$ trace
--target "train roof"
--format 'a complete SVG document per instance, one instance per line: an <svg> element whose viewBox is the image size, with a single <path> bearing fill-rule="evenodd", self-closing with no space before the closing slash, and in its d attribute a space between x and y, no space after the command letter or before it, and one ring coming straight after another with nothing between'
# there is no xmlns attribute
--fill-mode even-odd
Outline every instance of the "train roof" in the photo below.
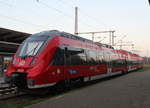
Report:
<svg viewBox="0 0 150 108"><path fill-rule="evenodd" d="M111 45L104 44L97 42L93 42L92 40L86 39L82 37L74 35L69 33L63 32L61 32L57 30L52 30L48 31L45 31L38 33L32 35L42 36L40 35L47 36L55 36L53 35L58 36L56 35L61 36L68 38L81 41L83 42L92 43L93 45L93 43L99 46L102 46L107 48L114 49Z"/></svg>
<svg viewBox="0 0 150 108"><path fill-rule="evenodd" d="M74 35L69 33L63 32L56 30L51 30L49 31L43 31L39 33L33 34L33 36L42 36L40 35L45 36L50 36L51 37L56 36L60 36L72 39L77 40L84 42L91 43L93 44L94 43L94 44L99 46L102 47L109 48L110 49L114 49L111 45L103 44L98 42L93 42L92 40L86 39L82 37ZM131 52L124 50L114 50L118 53L119 53L132 56L133 57L140 57L140 56Z"/></svg>
<svg viewBox="0 0 150 108"><path fill-rule="evenodd" d="M123 54L128 55L135 58L140 58L142 57L137 54L124 50L116 50L117 52Z"/></svg>

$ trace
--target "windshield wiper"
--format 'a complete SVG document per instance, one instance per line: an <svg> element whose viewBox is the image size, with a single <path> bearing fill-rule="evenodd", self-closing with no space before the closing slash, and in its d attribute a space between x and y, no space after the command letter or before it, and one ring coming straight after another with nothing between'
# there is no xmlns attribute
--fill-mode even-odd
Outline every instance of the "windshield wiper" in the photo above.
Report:
<svg viewBox="0 0 150 108"><path fill-rule="evenodd" d="M34 48L26 54L23 56L25 58L31 56L33 56L35 52L35 51L39 45L39 43L38 43L35 48ZM32 51L33 53L30 55L29 55Z"/></svg>

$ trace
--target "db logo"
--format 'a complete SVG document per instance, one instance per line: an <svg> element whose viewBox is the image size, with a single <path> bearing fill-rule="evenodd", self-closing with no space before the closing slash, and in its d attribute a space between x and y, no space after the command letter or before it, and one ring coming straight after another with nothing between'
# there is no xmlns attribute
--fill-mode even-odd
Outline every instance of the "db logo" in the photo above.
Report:
<svg viewBox="0 0 150 108"><path fill-rule="evenodd" d="M25 63L25 61L20 61L19 66L23 66Z"/></svg>

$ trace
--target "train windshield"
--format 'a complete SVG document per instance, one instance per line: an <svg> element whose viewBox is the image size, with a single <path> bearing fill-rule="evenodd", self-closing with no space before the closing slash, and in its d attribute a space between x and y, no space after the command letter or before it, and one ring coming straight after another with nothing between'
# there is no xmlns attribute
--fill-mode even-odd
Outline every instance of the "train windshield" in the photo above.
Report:
<svg viewBox="0 0 150 108"><path fill-rule="evenodd" d="M38 37L32 36L34 37L29 38L23 42L23 43L20 47L18 52L18 56L22 57L35 56L41 51L42 47L44 47L45 44L48 38L49 37L45 38L47 37L42 38L44 37L40 38L42 37Z"/></svg>

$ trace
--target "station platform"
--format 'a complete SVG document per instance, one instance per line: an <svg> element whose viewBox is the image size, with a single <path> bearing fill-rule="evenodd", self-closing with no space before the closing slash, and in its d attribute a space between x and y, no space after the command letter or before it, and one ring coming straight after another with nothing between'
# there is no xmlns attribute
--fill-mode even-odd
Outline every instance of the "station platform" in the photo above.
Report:
<svg viewBox="0 0 150 108"><path fill-rule="evenodd" d="M148 69L147 71L139 72L138 71L129 73L125 75L119 76L93 84L89 86L78 89L79 90L74 90L70 92L53 97L45 101L25 107L26 108L150 108L150 101L149 103L150 97L150 73Z"/></svg>

